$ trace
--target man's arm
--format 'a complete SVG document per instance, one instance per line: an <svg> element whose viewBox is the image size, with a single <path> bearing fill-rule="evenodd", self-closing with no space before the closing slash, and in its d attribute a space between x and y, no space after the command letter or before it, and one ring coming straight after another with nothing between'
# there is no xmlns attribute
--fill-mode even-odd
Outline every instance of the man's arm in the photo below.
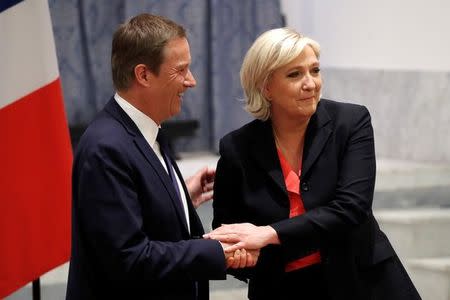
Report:
<svg viewBox="0 0 450 300"><path fill-rule="evenodd" d="M219 242L200 239L180 241L174 241L153 240L143 231L144 225L141 201L138 197L138 188L133 177L133 171L121 152L110 146L98 146L98 149L90 149L78 163L76 167L77 185L73 187L76 198L74 205L74 217L77 221L80 240L92 259L96 261L104 271L105 275L115 279L146 279L150 280L169 279L183 280L188 279L200 280L205 279L223 279L225 275L226 263L223 248Z"/></svg>

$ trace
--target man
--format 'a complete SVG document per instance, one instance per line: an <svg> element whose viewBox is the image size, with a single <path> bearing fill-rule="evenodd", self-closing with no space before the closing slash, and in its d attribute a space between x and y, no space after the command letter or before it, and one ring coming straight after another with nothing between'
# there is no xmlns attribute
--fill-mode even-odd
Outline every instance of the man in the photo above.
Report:
<svg viewBox="0 0 450 300"><path fill-rule="evenodd" d="M78 144L73 167L73 198L72 251L66 299L208 299L208 279L224 279L227 266L235 268L255 265L258 253L243 252L231 254L224 254L225 244L212 240L201 239L203 229L194 208L213 196L203 193L211 190L215 172L204 168L184 183L175 162L168 152L164 138L157 138L160 124L180 112L183 94L187 89L195 86L196 82L189 68L191 58L185 31L181 26L163 17L142 14L121 25L114 35L112 46L112 67L113 81L117 92L88 128Z"/></svg>

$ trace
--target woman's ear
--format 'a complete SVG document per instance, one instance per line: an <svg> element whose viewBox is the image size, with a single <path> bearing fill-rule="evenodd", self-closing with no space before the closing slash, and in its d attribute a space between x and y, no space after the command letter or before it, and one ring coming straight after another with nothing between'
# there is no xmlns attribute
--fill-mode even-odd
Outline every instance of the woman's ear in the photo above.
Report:
<svg viewBox="0 0 450 300"><path fill-rule="evenodd" d="M272 100L272 96L270 90L269 82L267 80L263 86L262 91L262 92L266 100L270 101Z"/></svg>
<svg viewBox="0 0 450 300"><path fill-rule="evenodd" d="M150 86L151 80L151 72L147 67L145 64L139 64L135 66L134 71L135 78L137 83L143 86L148 87Z"/></svg>

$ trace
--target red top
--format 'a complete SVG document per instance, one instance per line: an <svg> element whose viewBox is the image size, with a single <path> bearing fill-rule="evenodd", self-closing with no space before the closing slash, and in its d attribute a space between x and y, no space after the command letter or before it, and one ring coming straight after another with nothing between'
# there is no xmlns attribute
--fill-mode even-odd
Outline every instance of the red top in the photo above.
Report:
<svg viewBox="0 0 450 300"><path fill-rule="evenodd" d="M289 218L291 218L305 213L305 209L303 203L300 192L300 184L301 166L300 169L299 174L297 174L292 170L281 151L277 148L278 155L282 170L285 182L288 193L290 204L290 211ZM286 272L289 272L315 264L320 263L321 259L319 251L317 252L290 262L286 264L285 269Z"/></svg>

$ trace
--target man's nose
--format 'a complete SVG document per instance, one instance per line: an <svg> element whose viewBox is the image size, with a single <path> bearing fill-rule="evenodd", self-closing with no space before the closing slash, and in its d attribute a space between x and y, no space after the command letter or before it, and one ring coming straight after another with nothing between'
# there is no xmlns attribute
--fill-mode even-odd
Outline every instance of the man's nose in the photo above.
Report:
<svg viewBox="0 0 450 300"><path fill-rule="evenodd" d="M187 87L192 88L196 86L196 81L191 71L189 70L187 74L185 79L184 84Z"/></svg>

